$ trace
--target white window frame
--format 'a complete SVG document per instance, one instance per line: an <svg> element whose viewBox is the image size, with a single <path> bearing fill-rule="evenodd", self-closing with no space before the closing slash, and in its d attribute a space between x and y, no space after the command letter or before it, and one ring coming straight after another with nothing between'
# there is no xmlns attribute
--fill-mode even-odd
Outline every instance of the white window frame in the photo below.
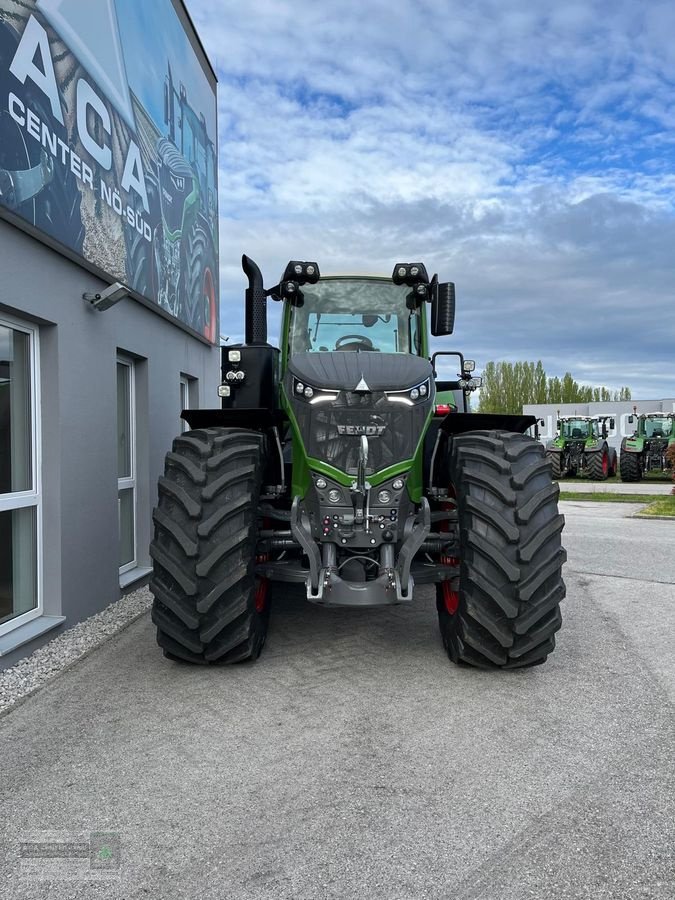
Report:
<svg viewBox="0 0 675 900"><path fill-rule="evenodd" d="M133 359L120 354L116 356L115 377L115 382L117 386L117 364L123 365L129 369L129 432L130 454L130 476L118 477L118 524L120 520L120 506L119 491L132 489L133 529L133 559L119 567L119 576L137 567L138 563L137 554L137 535L138 531L137 524L137 481L136 458L136 402L135 365ZM118 538L122 537L118 528Z"/></svg>
<svg viewBox="0 0 675 900"><path fill-rule="evenodd" d="M182 418L180 418L180 413L184 410L190 408L190 379L185 375L181 374L179 382L180 385L179 390L180 390L181 404L179 411L179 417L181 433L187 431L190 427L186 421ZM185 401L184 406L182 402L183 397Z"/></svg>
<svg viewBox="0 0 675 900"><path fill-rule="evenodd" d="M34 508L36 512L36 580L37 602L36 607L11 619L0 625L0 637L44 614L43 613L43 543L42 488L41 476L42 468L41 412L39 338L39 330L3 312L0 312L0 325L27 334L29 338L30 355L31 439L31 473L32 490L0 494L0 513L23 508Z"/></svg>

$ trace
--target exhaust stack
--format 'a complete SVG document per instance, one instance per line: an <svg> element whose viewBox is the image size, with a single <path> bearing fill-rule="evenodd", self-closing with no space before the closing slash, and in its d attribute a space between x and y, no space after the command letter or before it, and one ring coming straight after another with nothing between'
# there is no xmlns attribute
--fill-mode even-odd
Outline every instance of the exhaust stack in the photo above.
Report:
<svg viewBox="0 0 675 900"><path fill-rule="evenodd" d="M245 344L267 344L267 336L266 294L260 269L254 261L244 254L242 258L242 268L249 281L249 286L245 292Z"/></svg>

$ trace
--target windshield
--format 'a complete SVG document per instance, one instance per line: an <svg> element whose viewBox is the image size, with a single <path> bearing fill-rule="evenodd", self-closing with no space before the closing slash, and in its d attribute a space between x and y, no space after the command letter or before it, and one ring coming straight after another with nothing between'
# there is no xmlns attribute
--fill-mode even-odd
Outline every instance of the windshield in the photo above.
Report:
<svg viewBox="0 0 675 900"><path fill-rule="evenodd" d="M671 435L672 423L671 419L667 417L660 418L646 419L644 421L645 437L662 437Z"/></svg>
<svg viewBox="0 0 675 900"><path fill-rule="evenodd" d="M593 434L597 437L597 422L592 422L581 419L574 419L562 423L562 437L576 439L589 437L591 433L591 427L593 427Z"/></svg>
<svg viewBox="0 0 675 900"><path fill-rule="evenodd" d="M315 285L303 285L304 303L301 307L291 307L289 346L290 355L300 352L320 352L340 350L421 353L420 312L406 309L406 297L410 292L410 287L394 285L390 279L336 277L322 279Z"/></svg>

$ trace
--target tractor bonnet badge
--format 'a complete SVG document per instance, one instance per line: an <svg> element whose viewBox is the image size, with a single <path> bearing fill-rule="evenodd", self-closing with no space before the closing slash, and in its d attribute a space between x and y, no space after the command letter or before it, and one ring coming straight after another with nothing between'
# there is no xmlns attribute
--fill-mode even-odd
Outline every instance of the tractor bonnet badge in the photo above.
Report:
<svg viewBox="0 0 675 900"><path fill-rule="evenodd" d="M370 437L378 437L382 435L387 427L380 417L373 416L370 423L366 424L338 424L337 428L339 435L355 435L353 436L364 435Z"/></svg>

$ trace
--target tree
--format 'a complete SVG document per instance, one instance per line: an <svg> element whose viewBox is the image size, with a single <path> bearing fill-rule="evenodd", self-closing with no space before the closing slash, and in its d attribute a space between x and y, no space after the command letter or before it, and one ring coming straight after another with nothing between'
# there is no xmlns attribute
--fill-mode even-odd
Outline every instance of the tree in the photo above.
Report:
<svg viewBox="0 0 675 900"><path fill-rule="evenodd" d="M558 376L548 377L540 359L537 363L524 361L514 363L489 361L482 374L483 382L480 393L479 413L520 413L525 404L560 403L584 403L631 399L631 388L623 387L619 390L611 391L605 387L595 387L578 383L569 372L565 373L561 380Z"/></svg>

